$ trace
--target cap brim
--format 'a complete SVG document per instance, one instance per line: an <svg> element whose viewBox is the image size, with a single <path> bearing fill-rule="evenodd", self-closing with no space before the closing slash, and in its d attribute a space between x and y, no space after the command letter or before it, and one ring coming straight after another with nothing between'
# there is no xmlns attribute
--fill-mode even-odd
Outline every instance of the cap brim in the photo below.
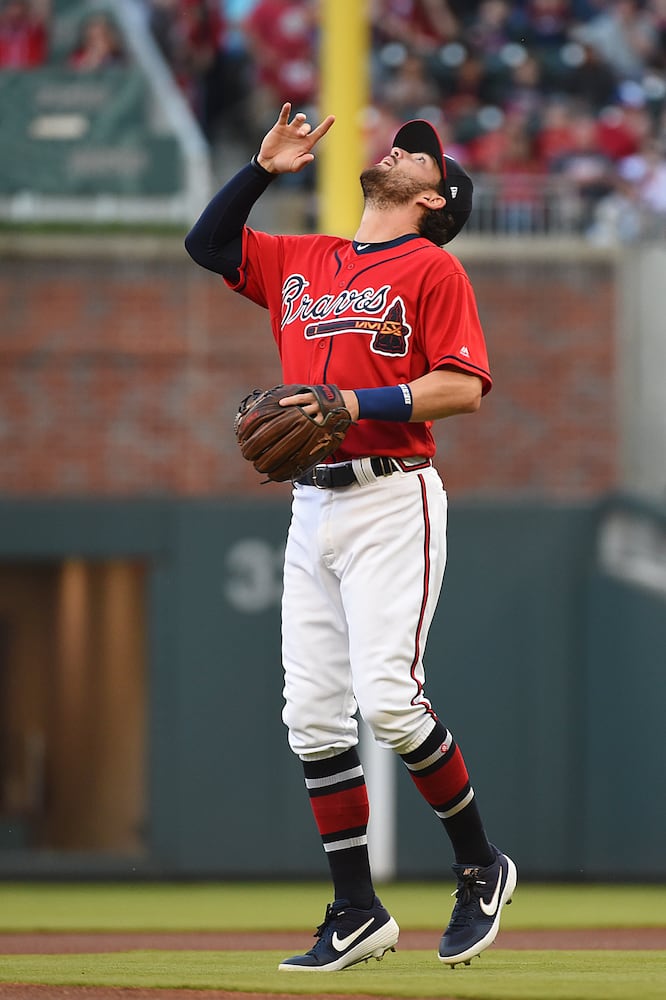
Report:
<svg viewBox="0 0 666 1000"><path fill-rule="evenodd" d="M433 157L438 164L442 178L446 179L446 168L442 143L436 130L429 122L423 119L417 119L408 122L399 129L394 138L393 145L412 153L424 152Z"/></svg>

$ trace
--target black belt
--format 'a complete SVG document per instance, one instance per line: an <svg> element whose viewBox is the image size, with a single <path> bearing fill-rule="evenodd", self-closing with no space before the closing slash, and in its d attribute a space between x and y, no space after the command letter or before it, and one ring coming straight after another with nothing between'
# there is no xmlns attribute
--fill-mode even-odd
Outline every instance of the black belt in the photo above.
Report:
<svg viewBox="0 0 666 1000"><path fill-rule="evenodd" d="M302 477L295 481L300 485L314 486L320 489L346 487L358 481L354 471L352 461L338 463L316 465ZM376 476L390 476L395 470L392 458L385 456L374 456L369 460L372 470Z"/></svg>

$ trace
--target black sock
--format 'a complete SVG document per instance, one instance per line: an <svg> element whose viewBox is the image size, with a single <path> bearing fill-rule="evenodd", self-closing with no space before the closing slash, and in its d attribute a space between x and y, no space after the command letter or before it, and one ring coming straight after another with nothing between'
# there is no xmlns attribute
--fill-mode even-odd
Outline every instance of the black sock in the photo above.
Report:
<svg viewBox="0 0 666 1000"><path fill-rule="evenodd" d="M374 897L374 889L371 876L367 844L367 825L369 817L369 805L362 766L356 749L352 748L333 757L312 761L302 761L311 806L329 864L336 899L347 899L352 906L365 909L371 907Z"/></svg>
<svg viewBox="0 0 666 1000"><path fill-rule="evenodd" d="M450 733L438 719L434 727L420 746L406 754L401 755L415 785L441 821L451 841L457 863L485 867L494 861L495 856L486 836L462 754Z"/></svg>

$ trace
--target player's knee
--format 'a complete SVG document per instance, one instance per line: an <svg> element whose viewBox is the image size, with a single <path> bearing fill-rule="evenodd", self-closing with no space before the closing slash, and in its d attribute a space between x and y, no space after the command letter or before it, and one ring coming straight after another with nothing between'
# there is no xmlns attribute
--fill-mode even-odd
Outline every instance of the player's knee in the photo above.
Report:
<svg viewBox="0 0 666 1000"><path fill-rule="evenodd" d="M375 739L381 744L394 749L402 745L411 735L414 730L414 711L411 705L408 711L402 711L394 709L383 709L377 706L373 706L362 713L364 720L371 730Z"/></svg>
<svg viewBox="0 0 666 1000"><path fill-rule="evenodd" d="M358 744L358 728L355 718L350 718L334 730L327 718L317 719L309 718L292 707L286 706L283 711L283 721L288 730L288 740L290 748L300 758L327 756L342 752Z"/></svg>

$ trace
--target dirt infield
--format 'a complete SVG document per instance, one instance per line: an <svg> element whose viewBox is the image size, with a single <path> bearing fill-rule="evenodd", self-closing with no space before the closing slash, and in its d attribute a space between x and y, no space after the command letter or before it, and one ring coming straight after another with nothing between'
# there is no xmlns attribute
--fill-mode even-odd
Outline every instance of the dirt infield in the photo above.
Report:
<svg viewBox="0 0 666 1000"><path fill-rule="evenodd" d="M49 954L113 952L133 950L204 950L208 951L249 950L283 950L291 954L310 946L306 932L284 932L92 933L50 933L0 933L0 954ZM502 931L493 947L514 950L538 949L555 950L593 949L598 950L643 950L666 949L666 928L633 929L611 929ZM405 930L400 933L400 948L414 950L436 948L439 938L436 932Z"/></svg>
<svg viewBox="0 0 666 1000"><path fill-rule="evenodd" d="M222 933L86 933L0 934L0 954L70 954L151 950L284 950L288 955L309 946L306 934L292 932L250 933ZM529 949L562 950L592 949L597 950L641 950L666 949L666 928L637 929L616 929L563 931L503 931L492 948L519 950ZM153 990L106 987L58 987L0 983L0 1000L286 1000L287 994L258 995L218 990ZM435 949L438 935L431 931L403 931L400 937L400 947L408 950ZM322 994L300 995L299 1000L321 1000ZM325 1000L349 1000L349 998L326 993ZM378 1000L357 994L354 1000Z"/></svg>

